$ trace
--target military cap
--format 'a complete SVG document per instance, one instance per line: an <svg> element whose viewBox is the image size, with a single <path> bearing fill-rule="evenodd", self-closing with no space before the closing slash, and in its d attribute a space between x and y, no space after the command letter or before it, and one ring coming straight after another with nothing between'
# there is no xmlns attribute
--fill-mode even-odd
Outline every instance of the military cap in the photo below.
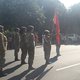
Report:
<svg viewBox="0 0 80 80"><path fill-rule="evenodd" d="M16 28L15 31L20 31L20 28Z"/></svg>
<svg viewBox="0 0 80 80"><path fill-rule="evenodd" d="M28 32L34 30L34 26L30 25L27 27L27 30Z"/></svg>
<svg viewBox="0 0 80 80"><path fill-rule="evenodd" d="M45 34L49 34L51 32L49 30L45 30L44 33Z"/></svg>

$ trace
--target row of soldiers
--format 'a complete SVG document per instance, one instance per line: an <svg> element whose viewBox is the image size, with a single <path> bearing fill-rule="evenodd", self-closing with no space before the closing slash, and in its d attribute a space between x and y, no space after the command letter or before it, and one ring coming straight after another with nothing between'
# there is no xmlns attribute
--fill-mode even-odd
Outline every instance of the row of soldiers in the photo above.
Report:
<svg viewBox="0 0 80 80"><path fill-rule="evenodd" d="M14 38L14 42L13 40L14 44L14 51L15 61L18 61L18 54L20 47L22 52L21 57L21 65L22 65L26 63L25 60L27 53L29 57L28 58L28 62L29 66L28 69L30 70L34 69L32 66L34 58L34 47L35 49L34 41L34 36L33 32L34 30L34 26L29 25L26 29L26 27L21 27L21 29L17 28L15 29ZM5 53L7 49L7 43L8 45L7 41L7 38L4 34L4 26L0 25L0 76L4 76L7 75L3 73L3 69L5 61Z"/></svg>
<svg viewBox="0 0 80 80"><path fill-rule="evenodd" d="M29 70L35 69L31 66L33 65L34 56L35 52L34 54L35 50L35 37L33 31L34 33L34 26L30 25L27 27L27 28L23 26L22 25L21 29L17 28L15 29L14 38L14 42L13 40L14 44L14 51L15 61L16 61L20 60L18 58L18 53L21 47L21 53L22 51L21 58L21 65L26 64L25 59L28 53L28 66L29 64L28 69ZM3 68L5 61L5 52L7 49L7 39L3 32L4 32L3 26L0 25L0 76L4 76L5 74L3 72ZM44 55L46 62L45 64L49 64L50 62L49 61L51 49L51 38L50 31L49 30L45 30L43 38L43 45L44 51Z"/></svg>
<svg viewBox="0 0 80 80"><path fill-rule="evenodd" d="M21 27L21 30L18 29L20 28L16 28L15 30L14 37L14 49L15 53L14 51L15 59L15 61L18 61L18 54L20 47L22 52L21 57L21 65L25 64L25 62L26 64L25 59L28 53L28 61L29 67L28 68L29 70L34 69L32 66L34 58L34 50L35 46L34 41L34 36L33 32L34 30L34 26L30 25L26 28L27 27Z"/></svg>

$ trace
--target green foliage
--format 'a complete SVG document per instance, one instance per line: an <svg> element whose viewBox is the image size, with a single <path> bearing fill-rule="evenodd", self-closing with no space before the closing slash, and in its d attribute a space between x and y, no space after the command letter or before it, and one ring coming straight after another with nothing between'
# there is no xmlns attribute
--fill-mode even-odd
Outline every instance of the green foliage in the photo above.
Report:
<svg viewBox="0 0 80 80"><path fill-rule="evenodd" d="M42 34L45 29L47 29L52 30L50 29L54 28L53 20L54 14L56 7L59 11L59 19L60 23L61 33L66 34L71 33L75 33L79 34L80 26L79 28L80 24L80 4L75 4L77 5L72 6L70 10L66 10L66 9L62 3L58 0L0 0L0 24L1 24L5 26L5 29L13 30L13 28L17 27L26 26L30 24L35 26L35 31L39 32L40 36Z"/></svg>

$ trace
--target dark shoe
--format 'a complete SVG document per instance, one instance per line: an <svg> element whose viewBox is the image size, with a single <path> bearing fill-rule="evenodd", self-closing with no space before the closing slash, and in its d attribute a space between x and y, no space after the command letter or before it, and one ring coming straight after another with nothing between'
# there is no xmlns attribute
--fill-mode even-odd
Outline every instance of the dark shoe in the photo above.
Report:
<svg viewBox="0 0 80 80"><path fill-rule="evenodd" d="M19 59L15 59L15 61L21 61Z"/></svg>
<svg viewBox="0 0 80 80"><path fill-rule="evenodd" d="M58 54L57 57L61 56L62 55Z"/></svg>
<svg viewBox="0 0 80 80"><path fill-rule="evenodd" d="M21 65L26 64L28 63L25 62L21 62Z"/></svg>
<svg viewBox="0 0 80 80"><path fill-rule="evenodd" d="M52 63L51 62L47 62L47 60L45 64L47 65Z"/></svg>
<svg viewBox="0 0 80 80"><path fill-rule="evenodd" d="M47 65L52 63L51 62L50 63L47 59L45 64Z"/></svg>
<svg viewBox="0 0 80 80"><path fill-rule="evenodd" d="M34 70L36 68L30 67L29 66L28 70Z"/></svg>
<svg viewBox="0 0 80 80"><path fill-rule="evenodd" d="M1 71L0 72L0 77L8 76L6 75L8 74Z"/></svg>

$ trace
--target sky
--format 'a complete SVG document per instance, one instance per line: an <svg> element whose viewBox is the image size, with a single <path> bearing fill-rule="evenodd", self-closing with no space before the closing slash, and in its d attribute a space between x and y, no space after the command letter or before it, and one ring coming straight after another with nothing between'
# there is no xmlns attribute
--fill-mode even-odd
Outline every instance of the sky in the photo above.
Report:
<svg viewBox="0 0 80 80"><path fill-rule="evenodd" d="M63 3L66 8L68 9L75 4L79 3L80 1L80 0L58 0Z"/></svg>

